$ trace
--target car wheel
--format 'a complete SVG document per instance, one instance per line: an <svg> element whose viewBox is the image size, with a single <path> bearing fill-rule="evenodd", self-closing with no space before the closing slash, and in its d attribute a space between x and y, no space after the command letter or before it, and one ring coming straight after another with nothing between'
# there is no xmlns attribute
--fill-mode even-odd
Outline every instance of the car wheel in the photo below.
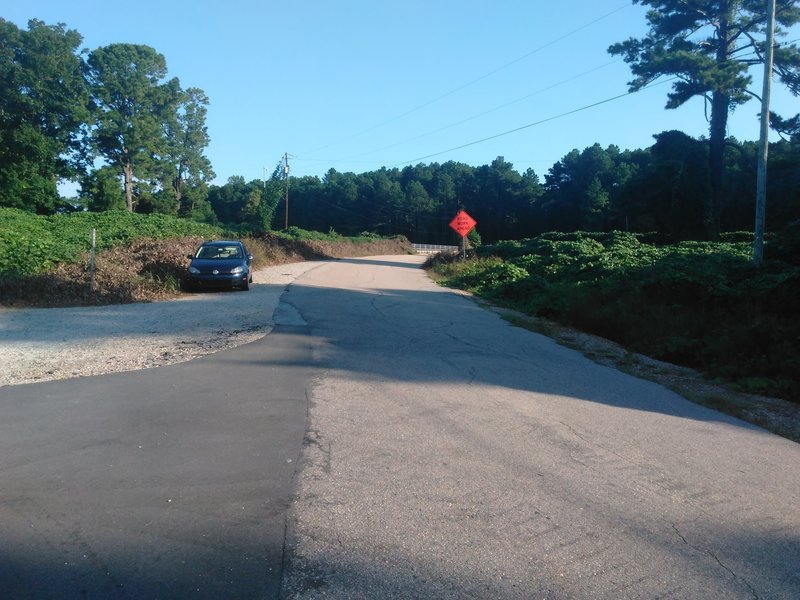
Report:
<svg viewBox="0 0 800 600"><path fill-rule="evenodd" d="M242 284L241 289L244 291L248 291L249 289L249 279L245 279L244 283Z"/></svg>

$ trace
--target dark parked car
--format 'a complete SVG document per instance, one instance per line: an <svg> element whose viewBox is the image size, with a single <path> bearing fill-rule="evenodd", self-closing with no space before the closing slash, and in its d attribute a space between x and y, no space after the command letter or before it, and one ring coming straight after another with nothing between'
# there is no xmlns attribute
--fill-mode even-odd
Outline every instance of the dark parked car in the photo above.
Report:
<svg viewBox="0 0 800 600"><path fill-rule="evenodd" d="M237 287L247 291L252 280L251 264L253 257L241 241L220 240L204 242L193 255L187 256L191 260L186 277L186 284L189 289L212 288L232 288Z"/></svg>

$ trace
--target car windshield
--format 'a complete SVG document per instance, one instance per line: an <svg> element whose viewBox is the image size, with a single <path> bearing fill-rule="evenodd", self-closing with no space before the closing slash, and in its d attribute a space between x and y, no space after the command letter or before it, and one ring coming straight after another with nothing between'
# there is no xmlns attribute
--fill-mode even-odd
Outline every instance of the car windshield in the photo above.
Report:
<svg viewBox="0 0 800 600"><path fill-rule="evenodd" d="M242 252L239 246L232 245L230 246L204 246L200 248L195 258L206 259L225 259L242 258Z"/></svg>

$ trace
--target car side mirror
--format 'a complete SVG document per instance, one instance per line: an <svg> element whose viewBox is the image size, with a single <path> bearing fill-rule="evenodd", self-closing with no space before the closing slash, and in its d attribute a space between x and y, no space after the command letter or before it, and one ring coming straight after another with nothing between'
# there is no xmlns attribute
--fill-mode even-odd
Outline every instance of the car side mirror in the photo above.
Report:
<svg viewBox="0 0 800 600"><path fill-rule="evenodd" d="M186 256L188 257L187 258L191 260L195 257L191 254L190 254Z"/></svg>
<svg viewBox="0 0 800 600"><path fill-rule="evenodd" d="M248 254L247 257L248 260L251 261L255 258L253 256L252 254Z"/></svg>

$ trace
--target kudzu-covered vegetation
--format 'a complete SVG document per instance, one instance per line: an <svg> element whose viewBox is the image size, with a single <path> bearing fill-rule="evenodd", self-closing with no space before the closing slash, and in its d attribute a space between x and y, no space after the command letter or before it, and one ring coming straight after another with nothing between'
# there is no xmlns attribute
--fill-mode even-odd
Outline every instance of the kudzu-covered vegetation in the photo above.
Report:
<svg viewBox="0 0 800 600"><path fill-rule="evenodd" d="M15 209L0 209L0 305L21 306L62 306L149 301L177 296L188 263L187 255L194 251L203 239L240 237L240 232L164 215L121 212L83 213L49 216L35 215ZM245 238L249 250L253 253L255 268L287 262L324 259L333 257L407 253L412 249L406 238L383 238L371 234L345 238L332 230L327 234L305 231L294 227L284 232L269 232ZM96 268L91 272L89 256L92 228L96 233Z"/></svg>
<svg viewBox="0 0 800 600"><path fill-rule="evenodd" d="M8 277L40 273L60 263L71 263L90 250L92 228L96 231L96 250L100 251L123 245L142 238L161 239L190 236L219 237L224 232L221 228L189 220L158 214L143 215L124 211L111 211L100 213L88 212L42 216L16 209L0 208L0 276Z"/></svg>
<svg viewBox="0 0 800 600"><path fill-rule="evenodd" d="M211 239L225 237L236 238L241 236L239 231L161 214L142 214L123 211L109 211L101 213L84 212L46 216L37 215L17 209L0 208L0 280L41 273L57 265L75 263L91 249L91 231L95 230L95 250L99 252L121 246L127 246L138 240L159 240L192 237ZM403 252L410 251L410 246L404 238L386 238L367 232L354 236L345 237L332 230L327 233L308 231L291 226L288 230L253 236L251 240L271 240L273 244L281 243L300 257L305 253L318 258L338 255L332 245L347 247L355 254L358 247L370 246Z"/></svg>
<svg viewBox="0 0 800 600"><path fill-rule="evenodd" d="M472 260L438 260L434 267L448 285L463 288L534 315L546 317L619 342L626 347L659 359L698 368L713 376L738 382L743 389L798 399L800 391L800 222L769 238L770 260L760 269L753 268L750 256L752 235L745 233L726 234L720 242L687 241L675 244L660 244L656 236L618 232L604 233L551 233L520 241L507 241L478 248Z"/></svg>

